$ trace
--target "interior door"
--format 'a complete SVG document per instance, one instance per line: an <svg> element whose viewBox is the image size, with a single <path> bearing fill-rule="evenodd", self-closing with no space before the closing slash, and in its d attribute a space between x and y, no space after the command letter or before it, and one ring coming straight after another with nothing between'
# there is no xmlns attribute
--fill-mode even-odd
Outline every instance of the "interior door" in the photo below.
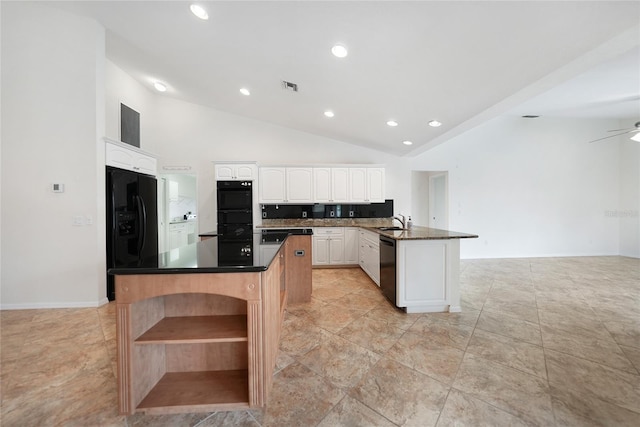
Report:
<svg viewBox="0 0 640 427"><path fill-rule="evenodd" d="M446 174L438 174L429 177L429 228L447 229L448 225L447 210L447 195L446 191L447 185L447 178Z"/></svg>

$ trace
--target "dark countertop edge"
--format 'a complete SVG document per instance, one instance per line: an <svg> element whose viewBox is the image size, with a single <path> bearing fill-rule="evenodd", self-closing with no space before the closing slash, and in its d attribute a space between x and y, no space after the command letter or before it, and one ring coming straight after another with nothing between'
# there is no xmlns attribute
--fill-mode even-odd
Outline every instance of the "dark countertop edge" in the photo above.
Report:
<svg viewBox="0 0 640 427"><path fill-rule="evenodd" d="M270 264L267 266L233 266L215 267L193 268L166 268L168 269L147 267L145 268L112 268L107 271L108 274L115 275L128 275L151 274L192 274L215 273L229 273L260 272L265 271L269 268Z"/></svg>
<svg viewBox="0 0 640 427"><path fill-rule="evenodd" d="M209 231L211 232L206 232L198 234L199 237L214 237L218 236L218 233L215 231Z"/></svg>
<svg viewBox="0 0 640 427"><path fill-rule="evenodd" d="M394 240L446 240L459 239L478 238L478 235L463 233L449 230L433 229L428 227L414 226L414 228L407 230L386 231L380 230L375 227L360 227L365 229ZM418 236L420 235L412 236L411 235L403 236L402 234L414 232L420 232L421 230L426 233L430 230L436 230L447 233L456 233L452 235ZM395 233L400 233L400 235L396 235Z"/></svg>

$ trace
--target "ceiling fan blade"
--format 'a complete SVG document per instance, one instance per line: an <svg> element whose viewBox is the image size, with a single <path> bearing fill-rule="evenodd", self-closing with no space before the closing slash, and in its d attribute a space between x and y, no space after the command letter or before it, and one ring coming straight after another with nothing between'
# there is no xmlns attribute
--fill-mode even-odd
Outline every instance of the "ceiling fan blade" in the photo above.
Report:
<svg viewBox="0 0 640 427"><path fill-rule="evenodd" d="M601 138L594 140L588 142L590 143L597 142L602 140L615 137L635 132L638 132L639 130L634 129L628 131L613 135L611 135Z"/></svg>
<svg viewBox="0 0 640 427"><path fill-rule="evenodd" d="M636 128L625 128L623 129L609 130L606 132L617 132L624 131L633 130Z"/></svg>

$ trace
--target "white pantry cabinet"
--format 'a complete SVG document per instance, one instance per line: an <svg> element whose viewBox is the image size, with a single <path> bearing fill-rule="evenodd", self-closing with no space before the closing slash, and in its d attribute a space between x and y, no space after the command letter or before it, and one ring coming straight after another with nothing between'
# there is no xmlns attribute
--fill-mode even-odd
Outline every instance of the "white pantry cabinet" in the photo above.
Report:
<svg viewBox="0 0 640 427"><path fill-rule="evenodd" d="M255 180L254 171L255 165L246 163L220 163L215 165L215 173L216 181L246 181Z"/></svg>
<svg viewBox="0 0 640 427"><path fill-rule="evenodd" d="M129 148L119 144L112 143L107 141L105 144L105 161L106 165L136 172L155 176L157 173L157 160L153 157L136 150L135 148Z"/></svg>

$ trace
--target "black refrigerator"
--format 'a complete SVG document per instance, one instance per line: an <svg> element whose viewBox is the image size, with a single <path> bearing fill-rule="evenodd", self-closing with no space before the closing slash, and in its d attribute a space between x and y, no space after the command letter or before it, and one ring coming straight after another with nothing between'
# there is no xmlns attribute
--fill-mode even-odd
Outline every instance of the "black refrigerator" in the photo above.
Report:
<svg viewBox="0 0 640 427"><path fill-rule="evenodd" d="M158 258L158 225L157 202L157 182L156 177L107 166L106 171L106 204L107 268L130 266L147 267L156 267ZM115 298L115 290L114 277L107 274L107 297L112 302Z"/></svg>

